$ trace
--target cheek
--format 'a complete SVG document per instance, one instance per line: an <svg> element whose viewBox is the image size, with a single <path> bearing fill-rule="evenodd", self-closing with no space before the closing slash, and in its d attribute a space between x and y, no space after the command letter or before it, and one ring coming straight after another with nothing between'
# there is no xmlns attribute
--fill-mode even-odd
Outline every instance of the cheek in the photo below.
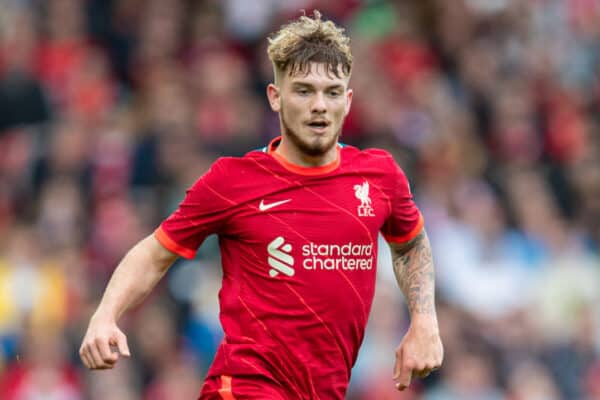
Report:
<svg viewBox="0 0 600 400"><path fill-rule="evenodd" d="M307 106L300 101L287 101L288 109L296 113L300 112L307 107Z"/></svg>
<svg viewBox="0 0 600 400"><path fill-rule="evenodd" d="M285 115L286 121L289 123L294 123L299 120L301 115L302 109L299 105L292 102L284 102L286 103L282 103L282 109Z"/></svg>
<svg viewBox="0 0 600 400"><path fill-rule="evenodd" d="M346 114L346 109L345 104L341 104L343 105L338 105L335 109L334 115L336 120L340 123L344 118Z"/></svg>

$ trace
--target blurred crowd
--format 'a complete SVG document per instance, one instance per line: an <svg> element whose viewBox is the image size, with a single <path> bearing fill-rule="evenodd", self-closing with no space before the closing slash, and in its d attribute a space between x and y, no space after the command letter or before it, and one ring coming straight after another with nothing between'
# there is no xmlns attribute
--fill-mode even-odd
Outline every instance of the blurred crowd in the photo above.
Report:
<svg viewBox="0 0 600 400"><path fill-rule="evenodd" d="M133 354L111 371L89 373L79 361L78 350L88 321L117 262L132 245L151 232L177 205L187 189L219 155L239 155L264 145L279 132L278 118L268 107L264 89L273 77L264 39L280 25L315 7L345 28L351 37L355 63L351 84L356 96L341 141L364 148L377 146L392 152L410 179L432 243L437 272L439 318L446 354L444 367L399 396L392 380L393 354L409 323L385 244L381 242L377 293L363 348L353 374L347 399L479 400L600 399L600 0L112 0L0 0L0 398L5 400L60 399L162 400L195 398L222 334L218 321L219 255L217 240L209 237L194 261L179 260L147 300L120 320Z"/></svg>

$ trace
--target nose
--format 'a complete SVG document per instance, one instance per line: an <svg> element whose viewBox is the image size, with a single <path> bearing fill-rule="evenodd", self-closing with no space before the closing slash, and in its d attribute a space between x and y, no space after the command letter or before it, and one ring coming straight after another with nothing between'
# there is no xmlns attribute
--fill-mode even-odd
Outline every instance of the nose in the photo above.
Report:
<svg viewBox="0 0 600 400"><path fill-rule="evenodd" d="M311 104L311 113L313 113L322 114L326 112L327 108L325 97L323 93L318 92L313 98L313 102Z"/></svg>

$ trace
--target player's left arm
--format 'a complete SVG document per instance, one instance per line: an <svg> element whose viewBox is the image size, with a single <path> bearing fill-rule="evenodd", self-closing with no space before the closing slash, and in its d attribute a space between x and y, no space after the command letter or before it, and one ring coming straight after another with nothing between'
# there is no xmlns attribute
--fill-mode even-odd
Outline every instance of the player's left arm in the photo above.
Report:
<svg viewBox="0 0 600 400"><path fill-rule="evenodd" d="M397 382L396 386L400 391L409 387L412 377L425 377L432 371L440 367L443 359L443 347L440 336L435 306L435 278L434 267L429 239L424 228L417 236L408 242L400 244L390 243L394 271L398 283L405 297L409 310L411 321L409 329L397 349L394 370L394 378Z"/></svg>

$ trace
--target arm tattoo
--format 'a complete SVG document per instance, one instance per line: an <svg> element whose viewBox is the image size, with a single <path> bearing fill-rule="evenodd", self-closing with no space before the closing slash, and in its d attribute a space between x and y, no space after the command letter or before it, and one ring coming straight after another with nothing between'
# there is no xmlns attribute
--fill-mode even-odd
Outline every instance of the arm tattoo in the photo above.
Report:
<svg viewBox="0 0 600 400"><path fill-rule="evenodd" d="M425 230L424 230L412 240L406 243L398 245L394 243L390 245L392 254L394 271L399 285L406 299L411 316L418 314L435 314L435 277L430 244Z"/></svg>

